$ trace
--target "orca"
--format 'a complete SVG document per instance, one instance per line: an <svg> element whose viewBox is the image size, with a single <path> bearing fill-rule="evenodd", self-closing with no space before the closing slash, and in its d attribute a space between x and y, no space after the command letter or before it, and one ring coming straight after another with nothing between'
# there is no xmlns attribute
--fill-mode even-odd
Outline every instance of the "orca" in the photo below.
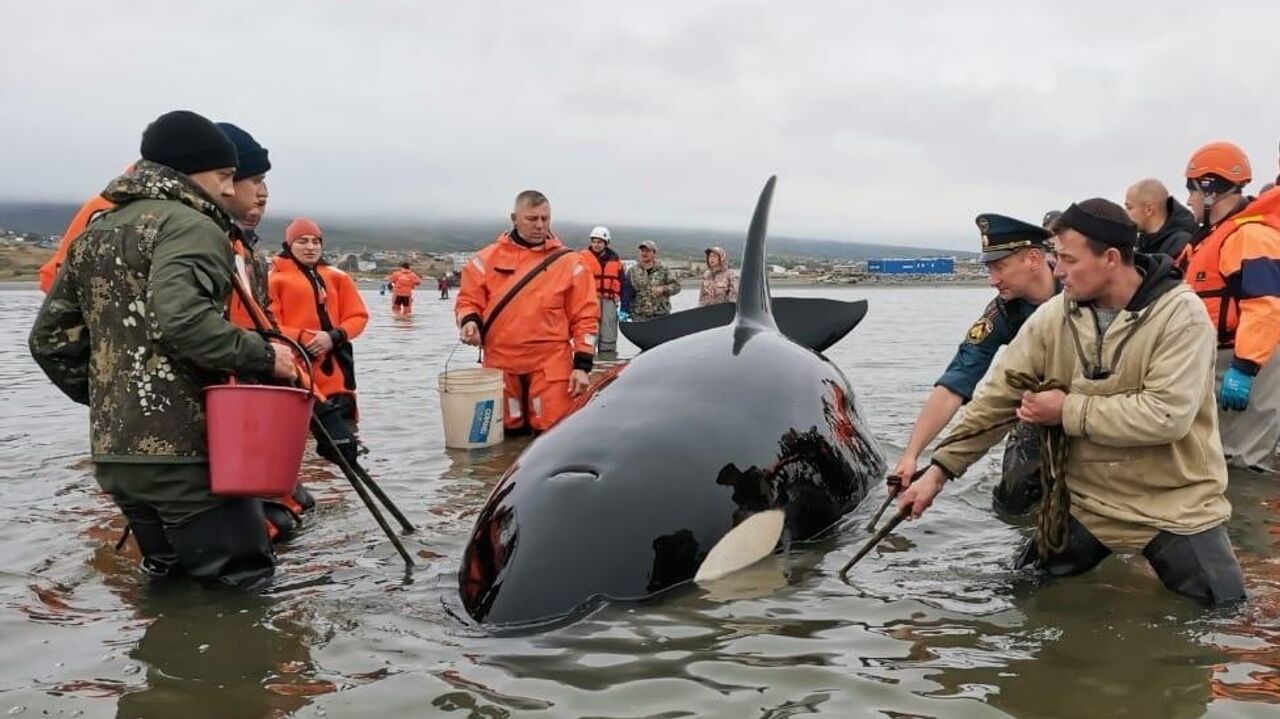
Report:
<svg viewBox="0 0 1280 719"><path fill-rule="evenodd" d="M459 567L459 587L463 609L477 622L497 628L538 627L574 619L604 601L646 600L693 580L707 583L770 555L781 545L817 539L835 525L883 478L886 460L866 425L854 393L842 371L820 353L785 336L773 316L765 265L766 229L776 178L769 178L759 198L744 249L739 297L730 324L711 326L681 337L665 336L600 385L579 409L530 443L499 480L479 514ZM828 324L849 331L848 312L840 312Z"/></svg>

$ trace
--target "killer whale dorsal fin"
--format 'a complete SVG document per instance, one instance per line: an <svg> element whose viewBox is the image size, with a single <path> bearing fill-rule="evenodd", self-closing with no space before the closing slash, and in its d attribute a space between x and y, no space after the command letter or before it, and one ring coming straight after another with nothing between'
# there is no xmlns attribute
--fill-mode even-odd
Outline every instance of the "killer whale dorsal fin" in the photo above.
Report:
<svg viewBox="0 0 1280 719"><path fill-rule="evenodd" d="M867 311L867 300L846 301L811 297L778 297L771 300L772 315L780 332L800 344L816 351L823 352L846 336L864 317ZM645 351L669 341L714 328L727 326L734 322L735 305L729 303L721 303L675 312L669 315L642 322L623 322L619 325L621 334L639 349Z"/></svg>
<svg viewBox="0 0 1280 719"><path fill-rule="evenodd" d="M776 175L769 178L760 194L747 236L741 267L739 293L736 308L734 326L778 330L773 315L767 275L767 266L765 260L765 245L770 207L777 179Z"/></svg>
<svg viewBox="0 0 1280 719"><path fill-rule="evenodd" d="M866 300L851 302L819 298L771 298L765 261L765 249L768 218L777 176L771 176L760 194L747 237L741 267L738 299L736 304L715 304L682 311L643 322L621 322L621 334L643 351L671 340L706 330L731 324L751 331L734 333L744 337L757 330L779 331L802 345L821 352L840 340L862 320L867 310Z"/></svg>

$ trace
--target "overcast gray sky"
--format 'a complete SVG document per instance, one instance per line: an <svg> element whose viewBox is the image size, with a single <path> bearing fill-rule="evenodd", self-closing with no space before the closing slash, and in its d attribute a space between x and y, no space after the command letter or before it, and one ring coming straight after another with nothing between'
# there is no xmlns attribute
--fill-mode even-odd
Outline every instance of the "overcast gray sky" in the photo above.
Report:
<svg viewBox="0 0 1280 719"><path fill-rule="evenodd" d="M271 150L271 214L306 212L322 220L355 214L387 218L503 218L516 191L534 186L551 196L555 216L582 222L745 229L756 193L769 173L781 176L772 219L774 233L972 248L976 213L995 210L1036 221L1044 211L1090 195L1119 198L1130 181L1154 174L1182 196L1180 174L1190 150L1209 139L1234 139L1253 157L1257 185L1276 174L1280 121L1280 2L896 2L488 2L303 2L261 1L0 2L0 199L82 200L135 157L142 127L165 110L184 108L244 126Z"/></svg>

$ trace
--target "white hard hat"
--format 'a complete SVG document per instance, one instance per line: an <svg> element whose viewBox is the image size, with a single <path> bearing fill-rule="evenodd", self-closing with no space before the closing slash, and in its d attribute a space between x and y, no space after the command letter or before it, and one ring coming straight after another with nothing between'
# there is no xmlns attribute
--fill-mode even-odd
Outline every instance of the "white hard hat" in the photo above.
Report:
<svg viewBox="0 0 1280 719"><path fill-rule="evenodd" d="M603 226L596 226L591 232L589 236L590 239L603 239L607 244L611 240L609 228Z"/></svg>

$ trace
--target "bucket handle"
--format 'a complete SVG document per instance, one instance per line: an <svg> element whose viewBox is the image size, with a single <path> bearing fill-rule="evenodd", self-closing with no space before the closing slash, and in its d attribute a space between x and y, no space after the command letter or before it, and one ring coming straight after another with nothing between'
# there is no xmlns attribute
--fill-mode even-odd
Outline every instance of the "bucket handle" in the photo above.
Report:
<svg viewBox="0 0 1280 719"><path fill-rule="evenodd" d="M294 380L294 384L307 391L312 400L316 400L315 383L313 369L313 364L308 353L300 343L279 331L267 329L260 329L259 334L269 341L274 340L280 340L292 346L297 355L301 357L305 367L305 383L300 376ZM230 383L234 384L234 377Z"/></svg>
<svg viewBox="0 0 1280 719"><path fill-rule="evenodd" d="M457 350L467 345L460 342L453 347L447 356L446 359L444 371L444 377L447 379L449 375L449 364ZM477 357L476 363L481 363L483 355L482 354Z"/></svg>

